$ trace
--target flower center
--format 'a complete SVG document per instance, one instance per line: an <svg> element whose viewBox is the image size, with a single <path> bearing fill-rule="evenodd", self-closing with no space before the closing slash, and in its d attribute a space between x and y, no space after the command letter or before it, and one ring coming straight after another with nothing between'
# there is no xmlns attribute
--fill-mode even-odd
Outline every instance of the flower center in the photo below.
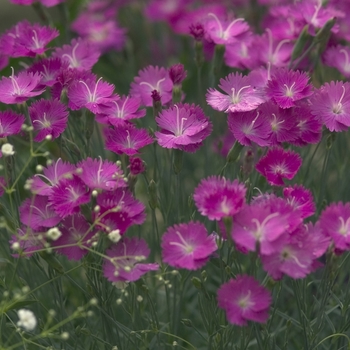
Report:
<svg viewBox="0 0 350 350"><path fill-rule="evenodd" d="M233 104L237 104L240 103L241 99L241 95L240 97L241 92L245 89L247 89L251 87L249 84L248 86L244 86L237 91L237 94L235 88L231 88L232 93L231 96L231 100Z"/></svg>
<svg viewBox="0 0 350 350"><path fill-rule="evenodd" d="M342 94L338 102L333 104L332 110L334 114L341 114L342 112L342 106L343 108L342 101L343 97L344 99L345 92L345 88L346 87L342 86L342 90L343 90Z"/></svg>

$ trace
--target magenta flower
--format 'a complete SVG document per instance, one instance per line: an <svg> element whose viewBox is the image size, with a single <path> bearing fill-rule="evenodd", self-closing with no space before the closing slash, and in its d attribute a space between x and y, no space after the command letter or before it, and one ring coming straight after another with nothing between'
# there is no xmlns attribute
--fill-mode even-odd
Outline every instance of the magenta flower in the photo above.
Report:
<svg viewBox="0 0 350 350"><path fill-rule="evenodd" d="M90 71L95 63L99 60L100 53L97 49L86 40L80 38L72 39L70 45L65 45L61 48L56 48L52 55L53 57L57 57L68 64L70 68L86 71Z"/></svg>
<svg viewBox="0 0 350 350"><path fill-rule="evenodd" d="M249 251L255 251L258 245L260 254L268 255L280 250L280 247L286 238L286 234L294 230L302 221L300 213L293 208L286 200L273 196L265 198L258 198L249 205L247 205L233 217L234 221L233 220L232 238L237 245Z"/></svg>
<svg viewBox="0 0 350 350"><path fill-rule="evenodd" d="M198 106L186 104L177 104L166 110L162 111L156 119L156 123L162 130L155 132L158 144L162 147L180 149L189 152L194 152L200 147L205 138L209 136L212 130L212 125L208 117L205 116L201 108Z"/></svg>
<svg viewBox="0 0 350 350"><path fill-rule="evenodd" d="M292 187L285 187L283 190L283 195L286 200L297 210L301 213L301 218L306 218L313 215L316 209L315 205L311 191L305 188L301 185L295 185Z"/></svg>
<svg viewBox="0 0 350 350"><path fill-rule="evenodd" d="M90 241L96 232L97 231L92 230L89 224L84 217L80 214L74 214L63 219L61 224L59 228L62 234L57 240L51 242L51 245L56 248L54 249L59 253L66 256L69 260L79 260L88 253L88 250L83 247L90 246Z"/></svg>
<svg viewBox="0 0 350 350"><path fill-rule="evenodd" d="M18 243L20 247L20 253L12 255L17 258L21 256L29 257L33 255L37 250L43 249L45 241L42 234L42 231L35 231L28 227L23 226L23 227L17 229L17 235L12 235L10 242L9 242L11 247L14 243Z"/></svg>
<svg viewBox="0 0 350 350"><path fill-rule="evenodd" d="M206 32L207 40L212 41L216 44L224 45L233 43L239 40L241 36L249 31L249 25L245 22L244 18L238 18L231 21L224 20L220 20L214 13L209 13L207 19L204 24L204 28Z"/></svg>
<svg viewBox="0 0 350 350"><path fill-rule="evenodd" d="M38 73L33 74L25 72L20 72L16 77L12 69L12 75L9 77L3 77L0 81L0 102L7 104L18 104L24 102L30 98L30 97L37 96L43 93L45 89L38 90L38 84L40 83L41 77Z"/></svg>
<svg viewBox="0 0 350 350"><path fill-rule="evenodd" d="M127 154L128 156L132 156L138 153L140 149L154 142L152 138L145 129L138 129L131 123L126 124L122 124L115 127L111 128L105 130L106 140L106 149L107 149L118 154Z"/></svg>
<svg viewBox="0 0 350 350"><path fill-rule="evenodd" d="M36 196L32 198L27 198L21 205L19 209L21 222L29 227L34 230L38 230L42 227L46 227L48 228L56 226L62 219L58 216L49 202L47 196Z"/></svg>
<svg viewBox="0 0 350 350"><path fill-rule="evenodd" d="M134 176L135 176L144 172L145 170L145 165L142 159L138 157L130 157L129 161L129 165L128 167L130 170L130 174Z"/></svg>
<svg viewBox="0 0 350 350"><path fill-rule="evenodd" d="M181 224L170 227L162 237L162 241L161 245L162 249L162 258L164 262L176 268L184 268L190 270L195 270L201 268L208 260L211 254L217 250L217 247L214 235L208 235L207 231L204 225L198 222L192 222L192 221L187 224Z"/></svg>
<svg viewBox="0 0 350 350"><path fill-rule="evenodd" d="M58 77L62 70L68 69L68 64L59 58L54 58L50 57L50 58L40 60L34 63L27 71L31 73L40 73L41 76L40 85L52 87L55 84Z"/></svg>
<svg viewBox="0 0 350 350"><path fill-rule="evenodd" d="M340 203L331 203L321 214L319 221L320 226L322 230L327 236L331 237L334 243L335 248L342 250L350 250L350 203Z"/></svg>
<svg viewBox="0 0 350 350"><path fill-rule="evenodd" d="M144 204L134 198L128 189L124 188L124 189L119 188L111 192L105 192L97 196L97 203L100 207L100 211L95 216L95 218L98 222L98 226L107 233L114 230L119 230L122 236L131 225L141 225L146 219Z"/></svg>
<svg viewBox="0 0 350 350"><path fill-rule="evenodd" d="M74 174L72 179L64 179L60 181L57 185L53 187L49 196L50 202L57 214L64 218L69 215L79 212L79 206L88 203L90 200L90 192L82 181L76 176Z"/></svg>
<svg viewBox="0 0 350 350"><path fill-rule="evenodd" d="M300 225L289 237L287 241L281 246L279 251L268 255L261 255L263 267L273 279L278 280L282 278L284 274L296 279L305 277L315 269L315 259L324 254L329 245L329 239L323 234L318 225L314 227L311 223L307 225Z"/></svg>
<svg viewBox="0 0 350 350"><path fill-rule="evenodd" d="M59 30L37 24L32 24L27 21L22 21L13 27L0 37L0 48L2 52L10 57L34 57L37 55L42 55L46 50L45 46L55 38L59 36Z"/></svg>
<svg viewBox="0 0 350 350"><path fill-rule="evenodd" d="M290 180L294 178L300 167L302 163L301 157L296 153L290 150L286 151L281 148L273 148L268 151L266 155L262 157L256 165L256 170L262 174L267 180L271 185L279 186L283 186L284 184L283 178Z"/></svg>
<svg viewBox="0 0 350 350"><path fill-rule="evenodd" d="M337 82L332 81L324 85L316 92L311 100L311 113L324 123L329 130L338 132L347 130L350 125L350 83Z"/></svg>
<svg viewBox="0 0 350 350"><path fill-rule="evenodd" d="M139 76L135 77L134 81L131 85L130 95L134 97L140 98L144 106L153 106L152 91L156 90L161 97L161 101L163 105L171 101L172 97L172 92L173 84L166 69L162 67L161 68L152 66L149 66L144 69L138 72Z"/></svg>
<svg viewBox="0 0 350 350"><path fill-rule="evenodd" d="M220 111L224 111L225 113L232 112L241 112L250 111L256 109L261 103L265 102L265 97L262 91L253 87L249 76L244 76L239 73L231 73L224 79L220 79L220 83L219 87L227 94L224 94L212 88L208 89L206 96L207 103L214 109Z"/></svg>
<svg viewBox="0 0 350 350"><path fill-rule="evenodd" d="M11 110L5 110L7 111L0 112L0 138L5 138L12 135L18 134L21 130L22 124L24 123L25 119L24 115L18 114L16 113Z"/></svg>
<svg viewBox="0 0 350 350"><path fill-rule="evenodd" d="M207 216L211 220L219 220L225 217L232 216L240 211L245 203L246 189L244 185L238 182L238 180L231 181L223 178L212 176L202 180L194 191L194 195L193 197L196 205L199 211L203 216Z"/></svg>
<svg viewBox="0 0 350 350"><path fill-rule="evenodd" d="M312 95L312 86L308 82L309 79L306 73L298 71L294 71L288 70L284 68L279 69L274 71L272 76L267 85L266 92L267 96L271 98L279 107L284 108L289 108L295 105L295 101L300 100Z"/></svg>
<svg viewBox="0 0 350 350"><path fill-rule="evenodd" d="M63 133L67 125L68 119L68 112L65 105L58 100L46 100L42 99L34 102L29 108L29 115L33 125L34 129L37 133L35 137L34 136L34 141L39 142L43 141L47 135L51 135L52 139L56 139L60 135Z"/></svg>
<svg viewBox="0 0 350 350"><path fill-rule="evenodd" d="M337 47L333 46L327 49L324 54L324 60L325 62L328 66L337 68L345 78L350 78L350 58L349 60L350 52L350 48L346 46L339 45L335 46Z"/></svg>
<svg viewBox="0 0 350 350"><path fill-rule="evenodd" d="M93 113L102 113L101 107L102 108L113 101L119 99L119 96L113 94L114 90L114 85L104 82L101 77L96 81L97 77L93 74L88 74L85 79L81 79L75 82L68 86L68 96L69 102L68 106L73 110L77 110L83 107L87 108Z"/></svg>
<svg viewBox="0 0 350 350"><path fill-rule="evenodd" d="M102 110L102 114L96 115L96 121L106 124L109 123L112 125L117 126L120 124L124 124L126 121L138 118L144 117L147 111L144 109L139 110L140 105L141 101L139 98L135 97L126 96L122 96L118 101L112 101L111 105Z"/></svg>
<svg viewBox="0 0 350 350"><path fill-rule="evenodd" d="M271 303L271 296L269 291L259 284L254 278L247 275L237 275L236 279L232 279L228 282L222 285L218 291L217 296L218 302L218 306L226 311L226 317L230 323L240 326L246 326L248 320L261 323L265 323L268 318L268 310Z"/></svg>
<svg viewBox="0 0 350 350"><path fill-rule="evenodd" d="M123 172L119 166L114 163L104 160L100 156L100 159L96 159L88 158L78 163L77 165L83 172L78 174L80 178L91 190L98 189L112 191L119 187L124 187L128 185L124 182Z"/></svg>
<svg viewBox="0 0 350 350"><path fill-rule="evenodd" d="M130 282L138 280L138 279L149 271L153 271L158 270L159 266L157 263L140 263L140 261L147 259L150 252L145 240L134 237L132 238L125 238L114 245L106 252L107 257L105 260L103 268L104 275L110 282Z"/></svg>
<svg viewBox="0 0 350 350"><path fill-rule="evenodd" d="M248 146L252 145L252 141L262 147L267 146L270 144L269 138L271 133L271 127L268 119L261 116L259 111L254 111L247 112L240 112L234 113L230 112L228 116L228 125L230 130L234 136L237 141L243 145Z"/></svg>
<svg viewBox="0 0 350 350"><path fill-rule="evenodd" d="M72 178L73 174L76 169L74 165L67 162L63 162L61 158L59 159L46 168L43 169L43 174L37 174L27 181L30 186L31 193L45 196L49 196L51 193L53 187L59 183L62 179Z"/></svg>

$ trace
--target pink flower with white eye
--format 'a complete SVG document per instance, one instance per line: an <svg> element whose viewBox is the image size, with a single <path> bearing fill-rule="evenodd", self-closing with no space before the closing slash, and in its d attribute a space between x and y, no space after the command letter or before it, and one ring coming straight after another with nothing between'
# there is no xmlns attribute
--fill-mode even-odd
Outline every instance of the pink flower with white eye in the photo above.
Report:
<svg viewBox="0 0 350 350"><path fill-rule="evenodd" d="M286 200L297 210L301 213L302 218L306 218L313 215L316 209L315 205L311 191L305 188L301 185L295 185L292 187L285 187L283 190L283 195Z"/></svg>
<svg viewBox="0 0 350 350"><path fill-rule="evenodd" d="M241 36L249 31L249 25L245 22L244 18L238 18L231 21L225 20L221 20L213 13L208 13L207 19L204 23L204 27L206 35L208 41L212 41L216 44L226 45L238 41Z"/></svg>
<svg viewBox="0 0 350 350"><path fill-rule="evenodd" d="M271 78L267 83L266 92L267 96L271 98L279 107L284 108L289 108L295 106L295 101L303 99L313 94L312 87L308 82L309 78L306 73L298 71L293 71L282 68L274 71Z"/></svg>
<svg viewBox="0 0 350 350"><path fill-rule="evenodd" d="M140 129L136 128L133 124L129 123L125 123L116 126L105 130L106 142L106 149L107 149L118 154L127 154L128 156L132 156L138 154L140 149L152 143L153 143L153 139L148 133L146 129Z"/></svg>
<svg viewBox="0 0 350 350"><path fill-rule="evenodd" d="M8 110L4 111L0 111L0 138L5 138L12 135L18 134L21 130L22 124L24 123L25 119L24 115L18 114L16 113L11 110Z"/></svg>
<svg viewBox="0 0 350 350"><path fill-rule="evenodd" d="M331 131L341 132L342 131L346 131L350 125L350 83L346 82L332 81L323 85L314 95L311 100L311 113L324 123L327 128Z"/></svg>
<svg viewBox="0 0 350 350"><path fill-rule="evenodd" d="M260 254L268 255L279 251L281 246L287 238L287 234L295 229L302 221L300 213L293 208L288 202L281 198L271 196L265 199L259 198L247 205L233 217L233 221L232 238L235 243L249 251L255 251L258 247Z"/></svg>
<svg viewBox="0 0 350 350"><path fill-rule="evenodd" d="M7 104L19 104L26 101L31 97L37 96L42 94L46 89L38 89L38 84L40 83L41 77L38 73L34 73L21 72L16 76L14 75L14 71L12 67L12 75L9 77L3 77L0 81L0 102Z"/></svg>
<svg viewBox="0 0 350 350"><path fill-rule="evenodd" d="M124 182L123 172L119 166L107 160L103 160L100 156L100 159L96 159L88 158L78 163L77 167L81 169L83 173L79 173L79 178L92 190L96 189L100 189L108 191L112 191L119 187L124 187L128 185Z"/></svg>
<svg viewBox="0 0 350 350"><path fill-rule="evenodd" d="M286 151L281 148L271 148L264 157L262 157L256 165L256 170L262 174L267 180L271 185L279 186L283 186L284 184L283 178L290 180L294 178L300 167L302 162L300 155L290 150Z"/></svg>
<svg viewBox="0 0 350 350"><path fill-rule="evenodd" d="M238 182L238 180L231 181L223 178L213 176L206 179L202 180L195 190L193 198L198 209L202 215L206 216L211 220L219 220L225 217L229 217L239 212L245 203L246 189L244 185Z"/></svg>
<svg viewBox="0 0 350 350"><path fill-rule="evenodd" d="M54 57L60 58L64 62L68 64L70 68L85 71L90 71L95 63L99 60L100 53L97 49L86 40L80 38L72 39L70 45L65 45L61 48L56 48L52 55Z"/></svg>
<svg viewBox="0 0 350 350"><path fill-rule="evenodd" d="M156 123L162 130L155 132L155 135L158 143L161 147L179 149L189 152L194 152L200 147L205 138L209 136L212 130L212 125L208 117L205 116L201 108L198 106L186 104L177 104L167 110L163 110L156 119Z"/></svg>
<svg viewBox="0 0 350 350"><path fill-rule="evenodd" d="M350 48L346 46L339 45L330 47L326 50L324 54L324 58L325 64L331 67L334 67L338 69L344 77L349 78L350 78Z"/></svg>
<svg viewBox="0 0 350 350"><path fill-rule="evenodd" d="M220 83L219 87L227 94L224 94L214 89L209 88L206 97L207 102L214 110L223 111L226 113L231 112L244 112L256 109L261 103L265 102L265 96L261 89L254 88L253 83L248 76L244 76L240 73L231 73L224 79L220 79Z"/></svg>
<svg viewBox="0 0 350 350"><path fill-rule="evenodd" d="M265 323L268 318L268 310L271 303L271 295L269 291L259 284L259 282L252 277L247 275L237 275L236 279L232 279L228 282L222 285L217 292L218 306L226 311L226 317L230 323L240 326L246 326L248 320L261 323Z"/></svg>
<svg viewBox="0 0 350 350"><path fill-rule="evenodd" d="M141 102L140 98L128 96L123 96L117 101L113 101L110 105L105 108L102 108L102 113L96 115L96 121L100 123L106 124L110 124L114 126L118 126L119 124L123 124L127 121L144 117L146 114L146 110L144 109L139 110Z"/></svg>
<svg viewBox="0 0 350 350"><path fill-rule="evenodd" d="M51 244L59 254L65 255L69 260L79 260L89 252L85 247L89 247L91 243L87 242L95 235L96 231L92 229L90 225L86 220L83 215L79 213L69 216L62 220L59 230L61 231L61 236L57 239L51 242Z"/></svg>
<svg viewBox="0 0 350 350"><path fill-rule="evenodd" d="M146 243L143 239L139 239L135 237L131 238L124 238L107 250L106 254L109 258L105 258L103 269L104 276L111 282L130 282L135 281L148 272L158 270L160 266L156 263L140 263L149 256L150 251Z"/></svg>
<svg viewBox="0 0 350 350"><path fill-rule="evenodd" d="M74 82L68 86L68 91L67 95L69 100L68 106L73 110L77 110L85 107L93 113L102 113L102 108L114 101L120 99L118 95L114 94L114 85L104 82L101 77L96 81L97 77L93 74L89 74L83 79Z"/></svg>
<svg viewBox="0 0 350 350"><path fill-rule="evenodd" d="M56 226L61 220L60 216L58 216L54 209L48 201L48 197L44 196L36 196L32 198L27 198L21 205L19 209L21 222L34 230L38 230L42 227L46 227L48 228Z"/></svg>
<svg viewBox="0 0 350 350"><path fill-rule="evenodd" d="M29 115L33 125L36 134L34 138L34 142L40 142L44 140L46 136L51 135L52 139L55 139L63 133L66 128L68 120L68 112L65 105L58 100L46 100L42 99L32 103L28 110L29 110Z"/></svg>
<svg viewBox="0 0 350 350"><path fill-rule="evenodd" d="M350 250L350 203L344 203L340 202L338 203L331 203L321 214L319 221L320 226L325 235L329 236L333 240L335 248L342 250Z"/></svg>
<svg viewBox="0 0 350 350"><path fill-rule="evenodd" d="M162 237L162 257L163 261L176 268L184 268L190 270L196 270L205 265L211 254L217 250L217 247L214 235L208 235L207 231L204 225L198 222L190 222L187 224L181 224L170 227Z"/></svg>
<svg viewBox="0 0 350 350"><path fill-rule="evenodd" d="M63 218L78 212L80 210L79 206L88 203L90 200L90 192L83 181L79 179L75 174L72 179L63 179L55 186L52 189L49 196L50 202L54 209L57 214Z"/></svg>
<svg viewBox="0 0 350 350"><path fill-rule="evenodd" d="M20 22L5 33L0 38L0 51L10 57L34 57L37 55L42 55L46 50L45 46L55 38L59 36L59 33L57 29L44 26L37 24L32 24L27 21Z"/></svg>
<svg viewBox="0 0 350 350"><path fill-rule="evenodd" d="M250 146L253 142L257 144L262 147L267 146L270 144L269 138L271 134L271 128L268 119L261 116L259 111L253 110L255 111L243 112L229 113L228 118L228 125L229 129L232 133L237 141L241 144L246 146Z"/></svg>
<svg viewBox="0 0 350 350"><path fill-rule="evenodd" d="M161 97L161 102L163 105L171 101L172 97L172 92L173 84L166 69L162 67L161 68L152 66L149 66L142 70L139 71L139 76L135 77L134 81L131 85L130 94L131 96L140 98L143 105L149 107L153 105L152 93L155 89Z"/></svg>
<svg viewBox="0 0 350 350"><path fill-rule="evenodd" d="M60 157L57 161L55 161L49 166L43 169L43 174L37 174L33 177L27 181L31 191L33 194L37 194L43 196L49 196L51 192L53 187L58 184L61 180L72 177L76 169L75 165L63 161Z"/></svg>

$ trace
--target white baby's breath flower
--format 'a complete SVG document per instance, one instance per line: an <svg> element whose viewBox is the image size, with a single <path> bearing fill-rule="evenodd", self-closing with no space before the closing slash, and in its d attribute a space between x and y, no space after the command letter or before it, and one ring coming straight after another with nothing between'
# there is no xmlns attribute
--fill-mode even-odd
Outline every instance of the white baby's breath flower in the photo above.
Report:
<svg viewBox="0 0 350 350"><path fill-rule="evenodd" d="M14 151L13 145L10 144L10 143L6 143L2 145L1 150L2 153L4 157L14 155L15 152Z"/></svg>
<svg viewBox="0 0 350 350"><path fill-rule="evenodd" d="M33 312L29 310L25 309L21 309L16 313L18 313L19 321L17 322L17 326L24 328L26 331L30 331L34 330L37 324L37 321L35 316Z"/></svg>
<svg viewBox="0 0 350 350"><path fill-rule="evenodd" d="M112 231L108 234L108 237L113 243L117 243L121 238L120 231L121 230L117 229Z"/></svg>
<svg viewBox="0 0 350 350"><path fill-rule="evenodd" d="M47 238L52 239L50 240L56 241L60 236L61 238L62 232L56 227L52 228L50 228L47 232L46 234Z"/></svg>

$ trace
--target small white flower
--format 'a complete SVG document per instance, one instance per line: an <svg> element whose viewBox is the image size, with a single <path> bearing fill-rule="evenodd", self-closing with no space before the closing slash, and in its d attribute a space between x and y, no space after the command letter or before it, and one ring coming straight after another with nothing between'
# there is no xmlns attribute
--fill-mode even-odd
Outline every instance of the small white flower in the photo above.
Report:
<svg viewBox="0 0 350 350"><path fill-rule="evenodd" d="M120 231L121 230L117 229L112 231L108 234L108 237L113 243L117 243L121 238Z"/></svg>
<svg viewBox="0 0 350 350"><path fill-rule="evenodd" d="M46 234L47 238L52 239L50 240L56 241L60 236L61 238L62 232L56 227L52 228L50 228L47 232Z"/></svg>
<svg viewBox="0 0 350 350"><path fill-rule="evenodd" d="M34 330L37 324L37 321L35 316L33 312L29 310L23 309L19 309L18 312L19 321L17 322L17 326L22 327L27 331L31 331Z"/></svg>
<svg viewBox="0 0 350 350"><path fill-rule="evenodd" d="M14 151L13 145L10 144L10 143L6 143L2 145L1 150L2 153L4 157L14 155L15 152Z"/></svg>

